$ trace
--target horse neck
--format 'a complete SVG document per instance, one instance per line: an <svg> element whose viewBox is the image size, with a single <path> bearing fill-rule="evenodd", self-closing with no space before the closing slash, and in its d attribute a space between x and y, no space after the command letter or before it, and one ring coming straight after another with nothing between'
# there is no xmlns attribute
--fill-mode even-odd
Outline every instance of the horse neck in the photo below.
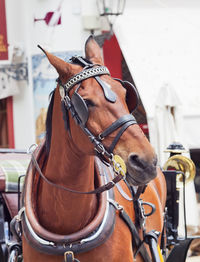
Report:
<svg viewBox="0 0 200 262"><path fill-rule="evenodd" d="M89 191L94 189L94 157L85 155L79 151L69 135L65 129L60 104L60 97L55 93L55 97L52 122L52 127L51 145L46 168L45 171L45 176L56 184L58 184L71 189L79 191ZM96 197L95 195L84 195L68 192L49 185L43 182L43 187L40 191L40 195L41 203L39 212L40 220L52 231L63 234L64 233L72 233L79 230L91 221L95 214L97 206ZM57 217L53 220L57 223L49 222L49 216L52 215ZM45 207L45 213L43 210Z"/></svg>

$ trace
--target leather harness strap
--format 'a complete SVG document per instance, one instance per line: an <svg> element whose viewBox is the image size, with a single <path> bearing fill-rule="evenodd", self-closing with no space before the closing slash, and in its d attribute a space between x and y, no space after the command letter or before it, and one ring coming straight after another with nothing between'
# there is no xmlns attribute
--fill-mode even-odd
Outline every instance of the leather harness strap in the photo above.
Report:
<svg viewBox="0 0 200 262"><path fill-rule="evenodd" d="M99 134L98 138L101 140L102 140L106 137L112 133L120 127L122 127L121 128L115 137L112 143L108 149L108 152L113 152L114 148L121 136L130 125L138 124L133 116L134 115L129 114L121 117L114 122L100 134Z"/></svg>
<svg viewBox="0 0 200 262"><path fill-rule="evenodd" d="M136 124L136 121L134 119L130 120L131 121L125 123L119 131L117 135L115 137L111 145L108 150L108 151L113 152L115 146L120 138L127 128L131 125ZM130 116L132 116L131 114Z"/></svg>
<svg viewBox="0 0 200 262"><path fill-rule="evenodd" d="M119 213L120 216L127 225L128 226L130 231L132 235L132 243L133 247L136 247L136 249L140 250L138 251L142 257L145 262L151 262L151 260L148 253L147 252L146 248L141 240L137 230L133 222L123 208Z"/></svg>
<svg viewBox="0 0 200 262"><path fill-rule="evenodd" d="M138 253L141 255L144 261L145 262L151 262L151 259L149 255L145 246L144 245L144 241L142 241L140 237L137 229L135 225L129 216L124 209L123 206L120 205L115 201L111 199L109 199L109 201L115 208L115 209L119 211L119 216L121 217L128 227L131 233L132 237L132 243L133 251L136 247L136 251L134 255L134 259L136 257ZM140 195L141 194L145 192L146 186L139 186L136 192L133 197L134 202L137 201Z"/></svg>

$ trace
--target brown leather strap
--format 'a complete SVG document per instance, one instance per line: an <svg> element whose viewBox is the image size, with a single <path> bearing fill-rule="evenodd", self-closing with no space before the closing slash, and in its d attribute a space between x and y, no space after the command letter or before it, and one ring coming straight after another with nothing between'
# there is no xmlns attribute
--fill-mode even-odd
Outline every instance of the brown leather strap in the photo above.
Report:
<svg viewBox="0 0 200 262"><path fill-rule="evenodd" d="M110 190L113 186L114 188L115 184L122 180L124 177L123 175L119 174L112 180L108 182L109 183L103 185L99 187L94 190L86 192L79 191L68 188L61 185L56 184L51 181L47 178L46 178L42 172L34 155L33 153L31 159L35 166L39 174L45 182L59 189L61 189L72 193L81 194L99 194L105 191Z"/></svg>
<svg viewBox="0 0 200 262"><path fill-rule="evenodd" d="M129 228L130 231L132 235L132 239L133 251L135 247L136 249L139 251L134 254L134 258L135 260L136 256L138 253L139 252L145 262L151 262L151 260L148 253L143 241L141 240L138 232L133 222L124 209L121 209L119 213L121 218L123 219L126 224Z"/></svg>
<svg viewBox="0 0 200 262"><path fill-rule="evenodd" d="M134 196L134 200L140 199L139 198L142 193L143 194L147 186L148 185L142 185L144 186L139 186Z"/></svg>

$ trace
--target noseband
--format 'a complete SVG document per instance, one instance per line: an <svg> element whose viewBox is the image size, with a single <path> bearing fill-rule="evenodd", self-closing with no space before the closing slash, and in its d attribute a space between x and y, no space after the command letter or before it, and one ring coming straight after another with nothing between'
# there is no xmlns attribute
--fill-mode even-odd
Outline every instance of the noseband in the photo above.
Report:
<svg viewBox="0 0 200 262"><path fill-rule="evenodd" d="M89 115L89 113L87 105L83 98L77 93L79 89L82 81L92 77L98 82L102 89L105 97L109 102L114 103L116 102L116 95L110 88L99 76L102 75L110 75L109 70L105 66L101 66L97 64L93 64L82 57L76 56L71 59L74 64L82 65L83 70L79 73L70 78L64 86L61 82L60 79L56 79L59 85L60 93L62 100L62 106L65 115L66 115L69 111L76 122L94 145L95 153L102 159L104 163L108 163L112 162L113 158L113 151L117 143L121 136L128 127L137 123L135 119L132 114L128 114L121 117L114 122L107 128L103 132L96 136L86 127L86 125ZM127 93L135 97L138 102L138 94L136 89L131 83L117 79L114 79L121 82L121 84L127 89ZM102 140L112 133L119 128L120 128L112 143L108 149L103 145ZM73 94L70 99L69 92L76 84L79 84ZM135 109L131 107L128 102L128 107L131 112ZM69 130L69 123L68 126L68 132ZM66 117L64 114L64 120Z"/></svg>

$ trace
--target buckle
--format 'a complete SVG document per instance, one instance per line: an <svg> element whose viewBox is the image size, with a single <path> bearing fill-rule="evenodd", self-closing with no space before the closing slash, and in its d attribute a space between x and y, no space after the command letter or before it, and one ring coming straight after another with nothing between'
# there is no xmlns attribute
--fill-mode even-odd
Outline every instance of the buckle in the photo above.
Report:
<svg viewBox="0 0 200 262"><path fill-rule="evenodd" d="M74 261L74 253L71 251L66 251L64 254L64 262Z"/></svg>

